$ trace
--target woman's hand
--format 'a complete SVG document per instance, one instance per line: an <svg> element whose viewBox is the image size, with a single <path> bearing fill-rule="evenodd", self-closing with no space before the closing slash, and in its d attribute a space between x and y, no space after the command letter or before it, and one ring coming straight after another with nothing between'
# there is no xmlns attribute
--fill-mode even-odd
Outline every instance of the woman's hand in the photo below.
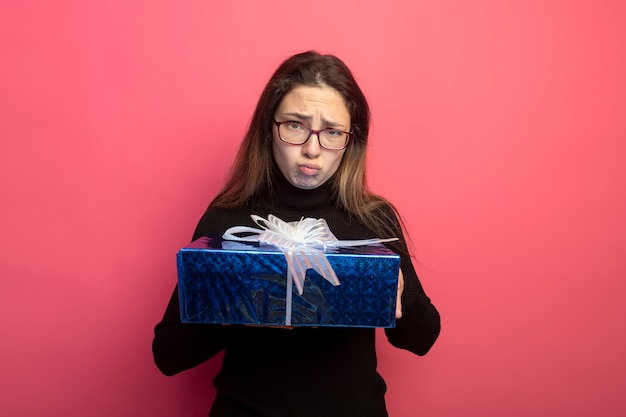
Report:
<svg viewBox="0 0 626 417"><path fill-rule="evenodd" d="M402 270L399 271L398 282L397 298L396 307L396 318L398 319L402 317L402 308L401 297L403 292L404 286L404 282Z"/></svg>

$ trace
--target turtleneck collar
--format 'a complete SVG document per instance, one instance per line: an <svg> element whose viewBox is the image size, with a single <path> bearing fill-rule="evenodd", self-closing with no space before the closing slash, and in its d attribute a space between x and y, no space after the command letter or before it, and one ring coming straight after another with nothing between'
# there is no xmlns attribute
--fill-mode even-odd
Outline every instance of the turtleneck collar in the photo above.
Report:
<svg viewBox="0 0 626 417"><path fill-rule="evenodd" d="M332 203L332 178L317 188L309 190L301 189L294 186L290 183L278 169L274 169L272 178L273 188L273 192L271 198L272 203L280 208L289 210L307 212L328 208Z"/></svg>

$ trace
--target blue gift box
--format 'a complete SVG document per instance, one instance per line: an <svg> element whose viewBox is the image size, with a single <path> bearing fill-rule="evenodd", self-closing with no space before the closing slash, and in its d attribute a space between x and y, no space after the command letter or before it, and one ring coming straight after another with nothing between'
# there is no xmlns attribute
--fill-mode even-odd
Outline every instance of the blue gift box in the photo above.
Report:
<svg viewBox="0 0 626 417"><path fill-rule="evenodd" d="M285 326L288 314L293 326L395 327L395 309L400 261L399 256L381 244L344 248L332 248L324 252L339 281L339 285L334 286L313 269L307 270L302 295L294 289L289 308L287 294L287 259L279 248L266 244L231 242L218 237L205 236L182 248L177 255L181 322L193 323L251 324Z"/></svg>

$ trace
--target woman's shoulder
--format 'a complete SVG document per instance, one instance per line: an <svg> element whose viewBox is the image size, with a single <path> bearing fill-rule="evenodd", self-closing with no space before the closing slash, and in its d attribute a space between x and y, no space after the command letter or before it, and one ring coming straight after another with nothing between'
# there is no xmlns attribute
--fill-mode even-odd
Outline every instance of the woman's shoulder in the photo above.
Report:
<svg viewBox="0 0 626 417"><path fill-rule="evenodd" d="M248 204L241 206L234 208L225 208L209 206L207 210L202 215L195 230L193 238L195 239L208 234L223 234L229 228L236 225L246 225L251 226L250 215L254 209Z"/></svg>
<svg viewBox="0 0 626 417"><path fill-rule="evenodd" d="M370 200L368 207L367 214L363 216L364 223L376 233L376 237L385 238L397 237L400 241L404 241L404 227L402 218L396 207L387 199L378 195L370 194Z"/></svg>
<svg viewBox="0 0 626 417"><path fill-rule="evenodd" d="M400 220L400 214L394 204L393 204L387 199L379 195L373 194L370 195L371 201L370 205L372 214L377 217L383 219L388 222L390 221L395 224L399 224Z"/></svg>

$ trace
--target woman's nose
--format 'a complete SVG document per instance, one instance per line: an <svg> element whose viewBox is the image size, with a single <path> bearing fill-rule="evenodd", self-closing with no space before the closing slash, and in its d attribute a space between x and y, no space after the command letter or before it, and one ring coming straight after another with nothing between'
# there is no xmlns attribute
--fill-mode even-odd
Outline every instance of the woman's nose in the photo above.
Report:
<svg viewBox="0 0 626 417"><path fill-rule="evenodd" d="M302 146L302 151L304 155L310 158L315 158L321 154L321 147L319 143L319 135L316 133L312 133L308 139Z"/></svg>

